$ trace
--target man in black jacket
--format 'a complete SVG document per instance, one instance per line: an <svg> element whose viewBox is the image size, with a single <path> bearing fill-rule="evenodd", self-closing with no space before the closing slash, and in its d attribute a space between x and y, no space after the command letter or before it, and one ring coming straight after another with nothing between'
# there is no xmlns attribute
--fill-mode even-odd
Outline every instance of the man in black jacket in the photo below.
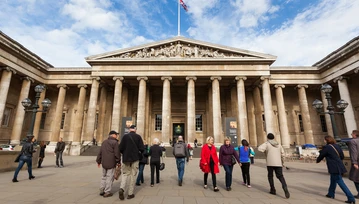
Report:
<svg viewBox="0 0 359 204"><path fill-rule="evenodd" d="M65 142L63 142L63 140L60 136L58 143L57 141L56 147L54 152L56 155L56 167L62 168L63 166L64 168L62 156L63 152L65 149ZM60 165L59 163L60 160Z"/></svg>
<svg viewBox="0 0 359 204"><path fill-rule="evenodd" d="M125 189L128 177L130 177L130 181L128 189L128 195L127 199L131 199L135 197L134 192L135 181L139 166L139 162L145 149L141 135L136 134L136 125L131 125L129 129L130 132L124 135L121 140L119 147L120 152L122 155L122 160L123 164L122 171L122 176L120 188L119 195L120 200L124 200L124 189Z"/></svg>
<svg viewBox="0 0 359 204"><path fill-rule="evenodd" d="M113 182L114 178L114 174L116 166L121 164L120 155L118 145L118 139L117 141L118 134L117 132L112 130L109 134L109 138L102 143L101 148L98 154L96 161L98 165L99 169L101 164L102 164L102 177L100 187L100 194L104 197L109 197L113 195L111 192Z"/></svg>

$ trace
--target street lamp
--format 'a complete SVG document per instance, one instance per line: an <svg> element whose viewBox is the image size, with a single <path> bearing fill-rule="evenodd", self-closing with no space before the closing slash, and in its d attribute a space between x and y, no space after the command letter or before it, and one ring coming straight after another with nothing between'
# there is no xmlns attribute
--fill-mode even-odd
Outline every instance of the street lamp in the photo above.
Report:
<svg viewBox="0 0 359 204"><path fill-rule="evenodd" d="M42 84L35 86L35 93L36 91L35 99L35 103L34 103L31 108L32 101L28 98L26 98L21 102L25 109L25 111L33 112L32 113L32 117L29 131L28 132L27 137L31 137L34 136L33 133L36 116L36 113L39 112L46 112L47 110L51 105L51 101L47 98L42 101L43 110L38 110L39 106L38 103L40 96L41 92L43 92L46 88L46 86Z"/></svg>
<svg viewBox="0 0 359 204"><path fill-rule="evenodd" d="M332 87L328 84L324 84L323 86L322 84L321 91L324 93L328 103L327 110L329 111L325 112L322 110L323 106L323 102L317 99L312 103L312 107L315 108L318 114L329 114L332 125L333 132L334 136L334 139L339 142L341 141L340 137L338 136L338 132L335 121L334 114L343 114L345 109L346 107L347 109L348 104L349 103L344 100L339 100L336 105L339 110L340 111L336 111L333 109L335 109L333 105L332 106L331 98L332 98L330 94L332 91Z"/></svg>

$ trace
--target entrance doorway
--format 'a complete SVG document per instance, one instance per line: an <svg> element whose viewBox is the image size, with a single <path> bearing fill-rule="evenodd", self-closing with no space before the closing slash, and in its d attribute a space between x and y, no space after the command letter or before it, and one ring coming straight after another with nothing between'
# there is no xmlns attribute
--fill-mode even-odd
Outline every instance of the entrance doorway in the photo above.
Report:
<svg viewBox="0 0 359 204"><path fill-rule="evenodd" d="M172 143L172 147L173 145L177 140L179 135L183 136L183 140L185 140L185 124L183 123L173 123L173 130Z"/></svg>

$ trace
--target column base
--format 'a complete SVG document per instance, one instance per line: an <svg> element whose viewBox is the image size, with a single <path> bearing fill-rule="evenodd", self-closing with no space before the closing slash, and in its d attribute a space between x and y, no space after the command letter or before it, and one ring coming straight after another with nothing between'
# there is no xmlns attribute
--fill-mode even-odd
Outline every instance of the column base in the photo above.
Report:
<svg viewBox="0 0 359 204"><path fill-rule="evenodd" d="M45 152L48 153L54 153L56 146L57 142L50 142L47 146L46 144Z"/></svg>
<svg viewBox="0 0 359 204"><path fill-rule="evenodd" d="M81 146L82 146L80 142L72 142L71 146L70 147L69 155L74 156L79 156L81 153Z"/></svg>
<svg viewBox="0 0 359 204"><path fill-rule="evenodd" d="M10 144L16 145L19 145L20 144L20 140L12 140L11 139Z"/></svg>

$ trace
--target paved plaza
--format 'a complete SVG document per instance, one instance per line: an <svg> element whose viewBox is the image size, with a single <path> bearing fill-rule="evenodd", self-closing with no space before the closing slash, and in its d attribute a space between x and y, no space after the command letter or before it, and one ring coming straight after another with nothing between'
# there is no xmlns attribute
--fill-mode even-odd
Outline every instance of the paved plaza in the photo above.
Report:
<svg viewBox="0 0 359 204"><path fill-rule="evenodd" d="M175 165L174 158L165 158L166 168L161 173L161 183L150 188L149 175L149 165L145 169L145 183L135 188L135 199L120 201L118 197L119 181L115 181L113 187L114 197L105 198L99 195L99 187L101 172L101 168L98 168L94 156L64 156L65 168L55 168L55 159L53 155L46 155L42 169L34 169L35 180L29 180L25 168L20 172L17 183L12 183L11 180L14 172L6 172L0 173L0 203L12 203L21 204L34 203L38 204L45 203L62 203L134 203L157 204L163 203L176 204L210 204L225 203L254 204L271 203L275 204L294 203L344 203L346 197L338 187L335 200L325 197L329 183L329 176L327 172L325 163L315 164L316 163L287 162L286 165L291 169L283 171L291 194L290 199L286 199L279 182L276 178L277 196L268 193L269 189L266 174L265 160L257 159L251 167L251 181L252 189L242 185L242 179L239 164L234 169L232 191L226 191L224 181L224 171L221 167L217 179L220 191L214 193L210 175L208 180L209 188L203 189L203 173L199 170L199 158L192 159L186 167L183 187L177 186L177 171ZM346 183L353 193L357 193L352 182L345 178Z"/></svg>

